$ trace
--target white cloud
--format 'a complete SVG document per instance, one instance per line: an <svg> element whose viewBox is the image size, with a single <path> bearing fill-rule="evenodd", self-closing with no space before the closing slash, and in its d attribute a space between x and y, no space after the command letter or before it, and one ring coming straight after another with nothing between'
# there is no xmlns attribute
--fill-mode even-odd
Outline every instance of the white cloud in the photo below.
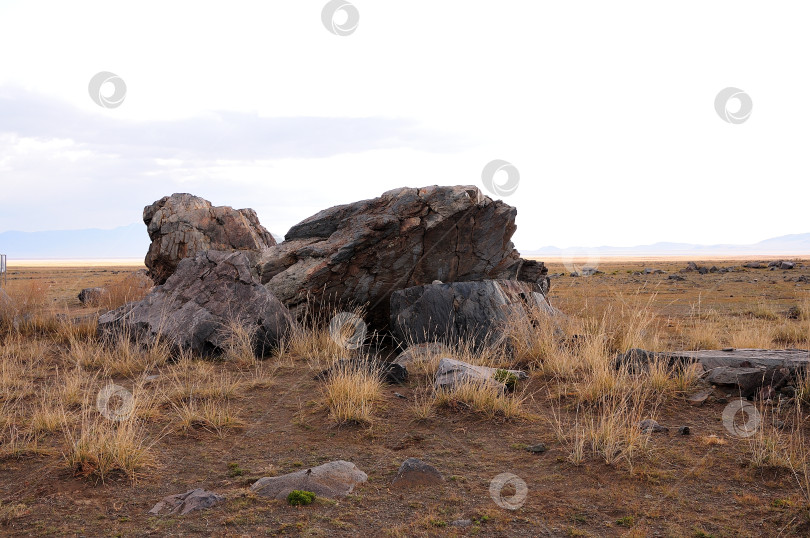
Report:
<svg viewBox="0 0 810 538"><path fill-rule="evenodd" d="M804 28L810 6L800 2L679 2L677 9L647 1L522 2L354 0L361 14L359 29L349 37L332 36L320 23L321 0L223 3L219 2L5 2L0 9L0 50L15 52L0 55L0 119L0 199L3 203L0 230L111 227L139 220L141 207L178 189L210 197L214 203L253 207L276 234L327 205L371 197L398 185L480 184L481 168L492 159L510 160L521 172L521 185L506 201L518 208L517 246L528 249L544 245L630 245L664 240L705 243L747 243L777 235L807 231L809 111L804 102L810 76L802 67L810 36ZM88 98L88 80L101 69L115 72L127 82L128 93L122 107L100 109ZM741 126L723 123L714 111L714 96L727 85L742 88L754 99L751 118Z"/></svg>

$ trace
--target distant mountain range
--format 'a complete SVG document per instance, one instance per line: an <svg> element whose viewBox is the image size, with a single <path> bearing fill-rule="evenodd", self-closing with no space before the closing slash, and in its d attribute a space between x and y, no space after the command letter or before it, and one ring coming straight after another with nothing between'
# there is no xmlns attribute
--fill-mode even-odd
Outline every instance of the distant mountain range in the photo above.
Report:
<svg viewBox="0 0 810 538"><path fill-rule="evenodd" d="M150 241L143 223L136 223L131 225L112 229L89 229L29 232L9 231L0 233L0 253L5 254L11 259L73 259L96 258L131 258L144 257L148 249Z"/></svg>
<svg viewBox="0 0 810 538"><path fill-rule="evenodd" d="M764 240L754 244L744 245L725 244L711 245L702 245L682 243L663 242L647 245L628 247L614 247L610 246L562 248L547 246L531 251L521 251L522 255L533 256L548 256L559 257L567 255L581 257L593 255L604 256L665 256L692 255L699 256L722 255L728 256L761 255L810 255L810 233L792 234Z"/></svg>
<svg viewBox="0 0 810 538"><path fill-rule="evenodd" d="M0 233L0 254L5 254L11 259L98 259L143 258L148 250L150 242L144 223L135 223L130 225L111 229L92 229L28 232L10 231ZM283 241L283 237L272 234L278 243Z"/></svg>
<svg viewBox="0 0 810 538"><path fill-rule="evenodd" d="M142 258L147 252L150 242L143 223L137 223L130 225L107 230L97 229L26 232L10 231L0 233L0 252L14 259L88 259L111 258ZM750 245L701 245L666 242L630 247L615 247L611 246L564 248L548 246L533 250L521 250L522 255L559 257L569 255L578 256L667 256L690 255L700 256L721 255L810 255L810 233L787 235L769 239ZM276 241L282 243L283 237L274 234Z"/></svg>

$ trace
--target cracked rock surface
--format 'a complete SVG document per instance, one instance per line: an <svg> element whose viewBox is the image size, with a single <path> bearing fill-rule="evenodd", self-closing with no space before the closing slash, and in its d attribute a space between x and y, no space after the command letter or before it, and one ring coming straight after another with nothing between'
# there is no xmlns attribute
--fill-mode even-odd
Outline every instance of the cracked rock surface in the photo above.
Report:
<svg viewBox="0 0 810 538"><path fill-rule="evenodd" d="M515 219L517 210L501 201L492 200L473 186L431 186L422 188L400 188L389 191L376 198L333 207L319 212L291 228L282 244L263 250L256 268L262 283L294 312L303 306L308 297L318 304L367 305L367 322L375 329L386 329L389 319L389 298L394 291L439 280L449 282L489 279L515 279L536 283L543 289L548 287L547 268L540 262L522 259L510 239L516 230Z"/></svg>
<svg viewBox="0 0 810 538"><path fill-rule="evenodd" d="M106 313L99 318L99 331L102 336L113 336L121 331L146 343L153 341L159 336L167 341L174 350L190 350L205 356L215 356L223 353L229 337L228 327L231 322L236 322L254 331L256 356L267 355L295 325L289 310L265 288L256 281L250 270L250 263L243 252L204 251L180 262L175 273L162 285L157 287L141 301L133 302Z"/></svg>
<svg viewBox="0 0 810 538"><path fill-rule="evenodd" d="M234 250L257 254L262 249L277 244L272 236L260 223L254 209L236 209L226 206L214 206L208 201L200 197L185 193L177 193L163 198L144 208L143 219L152 242L145 259L149 274L157 284L162 284L174 273L180 260L193 256L200 251L211 250L229 251Z"/></svg>

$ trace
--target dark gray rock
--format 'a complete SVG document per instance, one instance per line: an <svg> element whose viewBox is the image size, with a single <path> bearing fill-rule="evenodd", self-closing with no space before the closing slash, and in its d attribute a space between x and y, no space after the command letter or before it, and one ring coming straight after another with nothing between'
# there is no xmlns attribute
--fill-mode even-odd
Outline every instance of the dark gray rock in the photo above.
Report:
<svg viewBox="0 0 810 538"><path fill-rule="evenodd" d="M158 502L148 513L155 515L168 514L184 515L190 512L206 509L225 501L225 497L201 488L197 488L186 492L182 494L171 495Z"/></svg>
<svg viewBox="0 0 810 538"><path fill-rule="evenodd" d="M107 289L103 287L84 288L78 295L78 298L81 303L86 305L93 306L98 305L102 298L109 293Z"/></svg>
<svg viewBox="0 0 810 538"><path fill-rule="evenodd" d="M444 481L442 474L434 467L416 458L407 458L401 465L396 476L392 482L392 487L399 488L421 487L439 484Z"/></svg>
<svg viewBox="0 0 810 538"><path fill-rule="evenodd" d="M541 289L536 285L510 280L488 280L476 282L459 282L448 284L417 286L394 292L391 297L391 327L394 333L401 341L411 343L440 342L453 346L463 339L469 339L478 347L500 343L504 337L499 327L510 318L530 319L531 314L538 312L549 315L557 314L556 310L551 307Z"/></svg>
<svg viewBox="0 0 810 538"><path fill-rule="evenodd" d="M388 191L380 197L326 209L292 227L281 244L264 250L256 267L263 284L296 313L309 301L314 308L334 306L328 303L367 305L367 324L379 331L388 327L391 294L397 290L430 283L435 280L454 282L488 279L514 279L532 283L545 291L548 286L547 269L542 263L521 258L510 240L515 231L516 209L500 201L494 201L472 186L434 186L422 188L401 188Z"/></svg>
<svg viewBox="0 0 810 538"><path fill-rule="evenodd" d="M739 387L740 393L744 396L751 394L759 387L763 385L766 372L766 367L730 367L720 366L709 370L706 377L707 382L718 385L729 385Z"/></svg>
<svg viewBox="0 0 810 538"><path fill-rule="evenodd" d="M340 460L323 464L319 466L275 477L265 477L258 480L251 486L251 490L261 496L282 500L286 499L290 492L294 490L300 490L314 492L318 497L335 498L344 497L352 492L357 484L367 481L368 477L351 462Z"/></svg>
<svg viewBox="0 0 810 538"><path fill-rule="evenodd" d="M678 428L678 433L681 435L690 435L691 431L689 426L682 426Z"/></svg>
<svg viewBox="0 0 810 538"><path fill-rule="evenodd" d="M669 281L670 280L679 281L685 281L686 279L680 275L672 274L668 276Z"/></svg>
<svg viewBox="0 0 810 538"><path fill-rule="evenodd" d="M531 445L526 447L526 451L537 454L545 453L548 449L546 445L542 443L538 443L540 444Z"/></svg>
<svg viewBox="0 0 810 538"><path fill-rule="evenodd" d="M669 431L669 429L665 427L660 425L657 421L650 419L644 419L639 424L639 428L645 433L665 433Z"/></svg>
<svg viewBox="0 0 810 538"><path fill-rule="evenodd" d="M258 356L266 355L279 345L296 325L290 313L272 294L255 280L250 271L250 265L244 253L207 251L181 261L173 275L161 286L157 286L141 301L130 303L99 317L99 334L104 337L110 337L122 331L144 342L152 342L159 336L169 343L174 350L190 350L205 356L219 355L224 351L229 337L227 326L234 321L255 329L255 351Z"/></svg>
<svg viewBox="0 0 810 538"><path fill-rule="evenodd" d="M377 361L360 357L362 358L341 359L331 366L315 376L315 380L328 380L334 372L353 371L364 371L378 375L384 381L391 384L402 384L408 381L408 372L406 367L400 364Z"/></svg>
<svg viewBox="0 0 810 538"><path fill-rule="evenodd" d="M794 269L795 265L795 263L790 261L782 261L780 265L780 268L784 270L789 270Z"/></svg>

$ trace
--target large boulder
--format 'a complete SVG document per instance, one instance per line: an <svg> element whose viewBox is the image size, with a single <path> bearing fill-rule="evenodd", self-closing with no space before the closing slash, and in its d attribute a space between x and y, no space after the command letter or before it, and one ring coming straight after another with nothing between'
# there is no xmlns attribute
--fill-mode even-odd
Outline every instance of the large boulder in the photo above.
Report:
<svg viewBox="0 0 810 538"><path fill-rule="evenodd" d="M257 254L261 249L276 245L274 238L260 223L254 209L236 209L225 206L213 206L208 200L186 193L177 193L163 198L144 208L143 219L147 227L149 236L152 241L145 259L149 274L157 284L163 284L174 271L181 259L194 256L198 252L208 250L237 250Z"/></svg>
<svg viewBox="0 0 810 538"><path fill-rule="evenodd" d="M146 342L154 341L159 335L176 350L190 350L205 356L220 355L226 347L229 336L228 328L231 323L237 322L255 331L255 350L258 357L274 349L294 326L295 322L287 308L253 277L247 257L241 252L206 251L181 261L175 273L161 286L157 286L141 301L130 303L99 317L99 330L102 336L114 335L121 331Z"/></svg>
<svg viewBox="0 0 810 538"><path fill-rule="evenodd" d="M511 280L485 280L476 282L458 282L451 284L429 284L396 291L391 295L390 320L392 331L401 341L409 343L439 342L452 346L462 340L472 341L475 347L498 344L504 334L499 329L507 320L518 318L529 319L537 313L553 315L557 312L548 302L539 285Z"/></svg>
<svg viewBox="0 0 810 538"><path fill-rule="evenodd" d="M352 492L356 485L367 481L368 477L351 462L339 460L326 463L319 466L275 477L264 477L254 483L250 488L258 495L281 500L286 499L290 492L294 490L300 490L313 492L319 497L334 498L344 497Z"/></svg>
<svg viewBox="0 0 810 538"><path fill-rule="evenodd" d="M386 328L389 318L389 298L393 291L439 280L452 282L488 279L515 279L531 282L544 288L548 286L547 270L543 263L522 259L510 240L515 230L516 209L500 201L494 201L472 186L433 186L422 188L400 188L389 191L377 198L333 207L320 212L291 228L282 244L265 250L257 266L261 281L294 312L309 300L368 306L368 323L375 329Z"/></svg>

